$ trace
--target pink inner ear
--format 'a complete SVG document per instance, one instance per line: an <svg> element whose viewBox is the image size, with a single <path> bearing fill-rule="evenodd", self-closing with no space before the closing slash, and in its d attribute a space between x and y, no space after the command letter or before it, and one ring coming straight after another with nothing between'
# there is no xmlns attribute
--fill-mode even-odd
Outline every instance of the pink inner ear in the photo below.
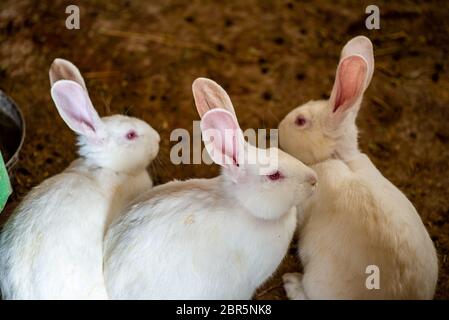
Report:
<svg viewBox="0 0 449 320"><path fill-rule="evenodd" d="M233 164L237 164L237 155L238 157L236 134L236 128L232 127L233 125L232 123L228 123L217 121L214 124L216 129L220 136L214 140L215 146L219 151L220 149L221 154L225 155L233 160Z"/></svg>
<svg viewBox="0 0 449 320"><path fill-rule="evenodd" d="M194 97L195 102L198 112L201 118L208 111L214 109L219 108L227 110L235 114L235 112L231 101L228 95L223 88L213 81L209 79L203 78L198 78L193 82L192 86Z"/></svg>
<svg viewBox="0 0 449 320"><path fill-rule="evenodd" d="M344 110L350 107L360 96L362 94L364 82L366 77L367 67L363 58L356 56L352 56L343 60L339 66L336 81L337 81L336 96L334 104L333 112L337 112L337 109L342 109Z"/></svg>
<svg viewBox="0 0 449 320"><path fill-rule="evenodd" d="M86 91L77 83L70 80L60 80L54 84L51 90L52 97L61 116L70 128L79 134L86 135L91 137L96 136L98 127L101 122L98 115L93 107Z"/></svg>
<svg viewBox="0 0 449 320"><path fill-rule="evenodd" d="M87 108L79 107L73 107L72 103L68 97L64 95L59 95L61 110L67 114L69 121L77 123L86 125L88 127L94 132L96 131L94 125L92 116ZM85 100L81 98L77 100L79 105L87 104L89 101L82 101Z"/></svg>
<svg viewBox="0 0 449 320"><path fill-rule="evenodd" d="M200 93L202 94L198 94L198 98L196 98L196 102L197 110L201 118L202 117L203 117L206 112L215 108L217 108L216 102L212 100L214 99L210 99L208 100L203 92Z"/></svg>
<svg viewBox="0 0 449 320"><path fill-rule="evenodd" d="M206 142L210 141L212 142L213 150L208 150L214 162L223 166L238 165L239 153L239 145L240 141L239 132L240 129L236 121L230 112L220 109L214 109L205 113L205 114L201 122L201 128Z"/></svg>
<svg viewBox="0 0 449 320"><path fill-rule="evenodd" d="M78 121L82 124L86 125L88 127L95 133L96 131L95 127L94 127L92 119L88 119L80 117L79 118L77 114L74 114L73 117L76 121Z"/></svg>

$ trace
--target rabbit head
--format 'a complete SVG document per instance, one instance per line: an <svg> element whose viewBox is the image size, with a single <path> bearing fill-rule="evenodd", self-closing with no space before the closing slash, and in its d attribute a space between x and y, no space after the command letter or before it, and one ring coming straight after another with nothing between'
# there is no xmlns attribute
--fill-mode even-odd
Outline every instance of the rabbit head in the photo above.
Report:
<svg viewBox="0 0 449 320"><path fill-rule="evenodd" d="M90 99L83 79L78 69L71 62L61 59L56 59L50 69L51 95L61 117L72 130L78 134L79 154L90 163L119 172L132 173L144 170L156 156L159 150L160 135L149 125L140 119L121 115L117 115L100 118Z"/></svg>
<svg viewBox="0 0 449 320"><path fill-rule="evenodd" d="M206 149L214 162L222 167L222 174L228 184L227 193L254 216L264 219L278 219L293 207L303 204L313 192L317 180L315 172L291 156L276 148L260 149L246 142L237 120L230 98L224 90L216 83L210 79L199 78L193 82L193 92L197 109L202 119L200 125Z"/></svg>
<svg viewBox="0 0 449 320"><path fill-rule="evenodd" d="M281 148L306 164L313 164L333 157L344 159L350 158L358 149L357 137L358 133L355 121L364 93L370 82L373 74L374 66L373 48L370 40L363 36L358 36L349 41L342 50L339 64L337 68L334 86L329 100L310 101L290 112L279 124L279 136Z"/></svg>

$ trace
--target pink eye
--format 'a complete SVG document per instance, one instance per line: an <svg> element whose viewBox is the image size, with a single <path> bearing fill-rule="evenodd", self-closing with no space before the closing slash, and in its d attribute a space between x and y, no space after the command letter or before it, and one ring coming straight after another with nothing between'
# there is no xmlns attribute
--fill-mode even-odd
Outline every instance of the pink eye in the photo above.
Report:
<svg viewBox="0 0 449 320"><path fill-rule="evenodd" d="M137 134L136 132L132 130L133 131L129 131L126 135L126 138L129 140L133 140L137 138Z"/></svg>
<svg viewBox="0 0 449 320"><path fill-rule="evenodd" d="M306 119L301 115L299 116L295 119L295 124L298 126L304 126L306 123Z"/></svg>
<svg viewBox="0 0 449 320"><path fill-rule="evenodd" d="M276 171L276 172L270 175L267 175L268 179L272 180L270 181L275 181L283 179L284 177L280 171Z"/></svg>

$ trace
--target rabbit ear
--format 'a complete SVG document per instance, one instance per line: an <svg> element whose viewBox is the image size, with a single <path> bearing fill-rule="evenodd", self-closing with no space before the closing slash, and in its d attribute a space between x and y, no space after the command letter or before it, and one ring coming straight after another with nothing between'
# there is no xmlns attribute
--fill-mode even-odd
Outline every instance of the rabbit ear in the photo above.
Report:
<svg viewBox="0 0 449 320"><path fill-rule="evenodd" d="M56 82L55 82L51 89L51 95L59 113L62 118L71 129L79 134L95 139L102 139L104 132L103 124L92 104L85 90L76 82L69 80L61 80Z"/></svg>
<svg viewBox="0 0 449 320"><path fill-rule="evenodd" d="M335 81L330 99L330 105L332 112L341 114L355 106L356 107L360 106L361 99L372 78L374 67L374 60L372 43L369 39L363 36L358 36L349 41L342 50L340 61L337 70Z"/></svg>
<svg viewBox="0 0 449 320"><path fill-rule="evenodd" d="M225 109L235 115L235 111L230 98L224 89L219 85L215 82L209 79L205 78L198 78L193 82L192 87L195 102L198 112L201 118L208 111L217 108Z"/></svg>
<svg viewBox="0 0 449 320"><path fill-rule="evenodd" d="M52 87L56 81L63 80L71 80L77 83L87 92L87 88L86 87L85 82L78 68L74 64L67 60L59 58L56 58L53 62L50 68L49 72L50 82Z"/></svg>
<svg viewBox="0 0 449 320"><path fill-rule="evenodd" d="M200 124L205 146L210 156L215 163L226 168L235 169L239 167L240 160L243 155L244 141L243 135L235 117L231 112L221 109L213 109L204 114Z"/></svg>

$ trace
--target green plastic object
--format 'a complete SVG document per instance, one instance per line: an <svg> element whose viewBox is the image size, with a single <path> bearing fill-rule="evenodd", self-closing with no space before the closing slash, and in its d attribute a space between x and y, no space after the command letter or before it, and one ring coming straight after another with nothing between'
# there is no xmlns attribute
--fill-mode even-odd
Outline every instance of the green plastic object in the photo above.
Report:
<svg viewBox="0 0 449 320"><path fill-rule="evenodd" d="M8 174L1 152L0 153L0 213L2 212L5 206L8 199L12 192L12 188L10 182Z"/></svg>

